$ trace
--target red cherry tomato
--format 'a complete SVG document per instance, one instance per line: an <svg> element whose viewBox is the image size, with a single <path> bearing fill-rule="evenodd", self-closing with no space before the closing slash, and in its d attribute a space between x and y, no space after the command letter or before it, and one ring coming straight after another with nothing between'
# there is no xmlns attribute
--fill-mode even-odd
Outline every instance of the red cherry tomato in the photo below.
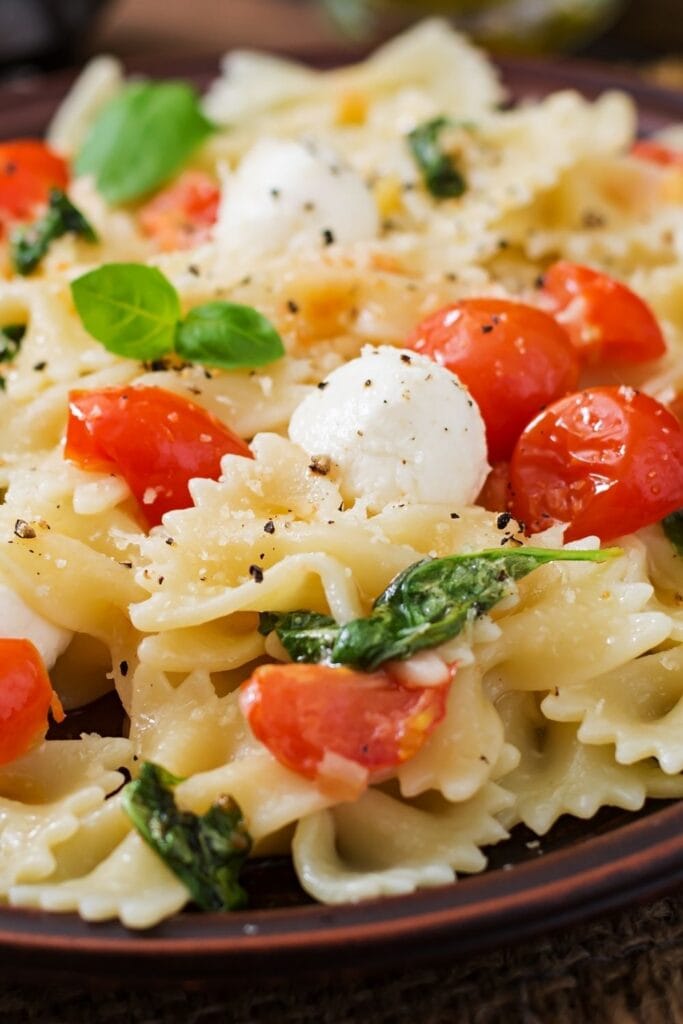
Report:
<svg viewBox="0 0 683 1024"><path fill-rule="evenodd" d="M489 457L492 461L508 458L520 433L529 421L548 403L577 387L579 376L579 360L565 332L547 313L527 305L498 299L481 298L465 300L440 310L422 322L407 343L409 347L427 355L457 375L467 387L478 405L486 426Z"/></svg>
<svg viewBox="0 0 683 1024"><path fill-rule="evenodd" d="M139 222L143 232L154 240L161 251L190 248L205 242L217 218L220 190L212 177L200 171L188 171L181 175L176 182L153 197L139 212Z"/></svg>
<svg viewBox="0 0 683 1024"><path fill-rule="evenodd" d="M51 708L56 721L63 721L64 715L58 698L53 690L41 656L33 644L28 639L0 638L0 764L6 764L22 756L44 737L48 726L48 713Z"/></svg>
<svg viewBox="0 0 683 1024"><path fill-rule="evenodd" d="M267 664L259 667L241 688L240 705L254 734L283 765L308 778L316 778L326 754L336 754L372 772L393 768L415 755L444 715L449 684L427 688L409 688L396 682L386 670L366 673L318 664Z"/></svg>
<svg viewBox="0 0 683 1024"><path fill-rule="evenodd" d="M47 202L51 187L65 188L70 180L66 162L46 145L38 140L25 139L0 143L0 221L24 220L31 218L37 207Z"/></svg>
<svg viewBox="0 0 683 1024"><path fill-rule="evenodd" d="M631 150L631 155L640 159L665 167L678 167L683 168L683 150L677 150L669 147L661 143L651 140L642 140L635 143Z"/></svg>
<svg viewBox="0 0 683 1024"><path fill-rule="evenodd" d="M585 362L641 363L658 358L664 354L666 347L663 335L655 316L645 302L630 289L608 276L584 266L562 261L550 267L544 276L543 294L556 318L567 330L571 339Z"/></svg>
<svg viewBox="0 0 683 1024"><path fill-rule="evenodd" d="M206 410L179 395L161 388L141 386L70 392L65 456L86 470L116 471L125 479L139 504L140 510L150 526L159 524L164 512L192 505L187 483L194 477L219 478L221 457L227 453L253 458L248 445Z"/></svg>
<svg viewBox="0 0 683 1024"><path fill-rule="evenodd" d="M635 531L666 516L683 505L683 429L670 411L651 397L626 387L596 387L559 400L536 418L524 431L517 445L511 462L512 512L526 523L528 532L537 532L557 522L570 523L565 537L569 540L594 534L605 540Z"/></svg>

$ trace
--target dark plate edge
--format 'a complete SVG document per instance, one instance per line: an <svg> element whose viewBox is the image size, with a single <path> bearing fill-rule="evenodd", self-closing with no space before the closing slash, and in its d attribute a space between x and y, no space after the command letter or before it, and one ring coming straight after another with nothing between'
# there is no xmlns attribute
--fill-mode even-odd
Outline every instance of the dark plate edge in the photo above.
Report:
<svg viewBox="0 0 683 1024"><path fill-rule="evenodd" d="M228 969L248 972L260 970L267 955L271 974L320 969L357 967L360 958L364 967L377 966L400 957L423 961L459 953L466 954L572 924L588 917L659 895L683 883L683 806L681 802L602 835L521 865L473 877L456 885L342 907L320 906L229 915L181 915L146 933L133 933L116 924L91 925L77 917L5 908L0 914L0 945L5 966L19 962L55 966L55 955L65 970L91 968L93 960L104 975L122 972L147 977L152 966L163 976L220 977Z"/></svg>

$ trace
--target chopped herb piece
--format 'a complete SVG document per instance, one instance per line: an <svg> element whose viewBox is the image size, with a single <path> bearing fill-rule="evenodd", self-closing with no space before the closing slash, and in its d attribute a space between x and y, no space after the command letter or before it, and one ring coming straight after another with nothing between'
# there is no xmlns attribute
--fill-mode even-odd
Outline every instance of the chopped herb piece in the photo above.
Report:
<svg viewBox="0 0 683 1024"><path fill-rule="evenodd" d="M8 324L0 329L0 362L10 362L16 357L26 330L25 324Z"/></svg>
<svg viewBox="0 0 683 1024"><path fill-rule="evenodd" d="M443 130L452 124L446 117L440 117L417 126L408 136L408 143L412 154L422 174L424 182L431 194L437 198L458 198L466 191L467 185L464 176L456 166L453 160L439 145L439 138Z"/></svg>
<svg viewBox="0 0 683 1024"><path fill-rule="evenodd" d="M83 237L87 241L93 243L97 241L97 235L88 221L61 189L53 188L50 192L47 210L40 218L30 225L18 228L13 234L10 241L10 257L15 270L22 275L28 275L36 269L46 254L52 241L70 233Z"/></svg>
<svg viewBox="0 0 683 1024"><path fill-rule="evenodd" d="M238 804L231 797L220 797L203 816L177 809L172 790L181 780L156 764L144 762L138 779L128 784L123 791L123 808L144 840L184 884L197 904L204 910L232 910L246 905L246 895L238 880L240 870L251 849L251 840Z"/></svg>
<svg viewBox="0 0 683 1024"><path fill-rule="evenodd" d="M172 178L193 152L213 131L213 126L202 113L198 93L186 83L168 82L139 82L131 84L106 105L93 124L77 157L75 166L77 174L93 174L98 190L109 203L125 203L145 195Z"/></svg>
<svg viewBox="0 0 683 1024"><path fill-rule="evenodd" d="M266 637L274 629L285 648L295 661L307 662L333 661L332 653L341 628L331 616L307 611L297 611L288 613L260 613L259 632Z"/></svg>
<svg viewBox="0 0 683 1024"><path fill-rule="evenodd" d="M683 509L679 509L668 516L662 521L662 526L665 534L675 549L679 556L683 556Z"/></svg>
<svg viewBox="0 0 683 1024"><path fill-rule="evenodd" d="M375 602L369 616L340 625L328 616L302 610L285 613L261 613L259 629L265 636L274 629L293 661L344 663L370 672L387 660L408 658L418 651L438 646L458 635L468 622L485 613L511 592L512 584L541 565L555 561L579 561L602 562L621 553L620 549L589 551L567 550L558 551L527 547L513 552L493 549L470 555L455 555L437 559L425 559L409 567L395 578Z"/></svg>

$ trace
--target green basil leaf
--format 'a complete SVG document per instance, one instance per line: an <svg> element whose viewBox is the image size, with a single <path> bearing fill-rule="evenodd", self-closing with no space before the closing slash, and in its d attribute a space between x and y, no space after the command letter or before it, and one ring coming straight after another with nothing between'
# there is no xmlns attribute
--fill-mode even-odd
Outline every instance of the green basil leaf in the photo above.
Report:
<svg viewBox="0 0 683 1024"><path fill-rule="evenodd" d="M17 355L27 327L23 324L8 324L0 328L0 362L11 362Z"/></svg>
<svg viewBox="0 0 683 1024"><path fill-rule="evenodd" d="M450 156L440 148L439 141L440 133L452 123L446 117L439 117L418 126L408 135L408 144L412 154L421 172L426 186L430 193L437 198L458 198L466 191L467 185L465 178Z"/></svg>
<svg viewBox="0 0 683 1024"><path fill-rule="evenodd" d="M284 355L285 349L279 334L268 320L252 307L221 301L214 301L195 307L178 326L175 342L176 351L184 359L228 370L259 367L273 362Z"/></svg>
<svg viewBox="0 0 683 1024"><path fill-rule="evenodd" d="M203 816L178 810L172 790L181 780L156 764L145 762L137 779L126 786L123 793L123 808L144 840L184 884L197 904L204 910L232 910L246 905L246 895L238 880L240 870L250 851L252 843L239 806L231 797L220 797Z"/></svg>
<svg viewBox="0 0 683 1024"><path fill-rule="evenodd" d="M673 546L679 556L683 556L683 508L672 513L662 520L662 526L665 534Z"/></svg>
<svg viewBox="0 0 683 1024"><path fill-rule="evenodd" d="M540 549L528 547L507 552L499 548L468 555L455 555L437 559L425 559L412 565L394 579L375 602L370 615L339 626L329 617L310 612L262 613L259 629L266 634L273 628L292 659L299 662L328 662L351 665L370 672L386 661L396 659L405 660L418 651L438 646L458 635L468 622L488 611L511 592L512 584L543 564L556 561L585 561L598 563L621 554L620 549L589 551Z"/></svg>
<svg viewBox="0 0 683 1024"><path fill-rule="evenodd" d="M261 613L259 619L259 632L266 636L275 629L284 647L296 660L309 663L330 660L341 628L332 617L317 613L299 611L288 613Z"/></svg>
<svg viewBox="0 0 683 1024"><path fill-rule="evenodd" d="M75 162L76 173L94 175L98 189L107 201L113 204L131 201L145 195L163 184L177 172L196 148L213 131L213 127L202 113L197 92L189 84L178 82L144 82L129 85L105 107L93 125Z"/></svg>
<svg viewBox="0 0 683 1024"><path fill-rule="evenodd" d="M10 241L10 258L15 270L22 275L28 275L35 270L46 254L52 242L68 233L79 235L89 242L97 242L97 235L88 221L62 190L53 187L50 192L48 206L44 214L32 224L18 228L12 235Z"/></svg>
<svg viewBox="0 0 683 1024"><path fill-rule="evenodd" d="M110 263L83 275L71 283L72 296L79 316L87 331L110 351L124 357L140 360L160 358L172 351L177 323L181 315L180 302L176 291L163 274L156 268L134 263Z"/></svg>

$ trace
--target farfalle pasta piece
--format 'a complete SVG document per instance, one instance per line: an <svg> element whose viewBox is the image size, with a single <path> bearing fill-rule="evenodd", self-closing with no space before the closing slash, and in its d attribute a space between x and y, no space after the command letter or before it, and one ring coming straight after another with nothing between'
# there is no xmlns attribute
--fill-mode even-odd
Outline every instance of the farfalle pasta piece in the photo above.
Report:
<svg viewBox="0 0 683 1024"><path fill-rule="evenodd" d="M666 775L654 762L646 761L634 766L617 763L612 746L590 746L580 741L575 724L547 721L539 708L535 695L509 693L499 703L508 735L522 755L519 765L501 780L501 785L515 796L515 804L502 813L501 819L508 828L521 821L539 835L545 835L563 813L586 819L593 817L602 806L613 806L631 810L641 809L647 797L671 798L683 794L683 777Z"/></svg>
<svg viewBox="0 0 683 1024"><path fill-rule="evenodd" d="M670 617L662 611L650 610L649 603L655 591L645 576L634 579L634 573L639 576L639 563L634 565L629 557L621 557L603 565L580 565L564 563L543 567L520 586L520 604L496 621L502 631L500 639L485 651L484 655L500 683L510 689L546 691L586 682L594 677L633 660L667 639L672 629Z"/></svg>
<svg viewBox="0 0 683 1024"><path fill-rule="evenodd" d="M208 673L197 670L175 687L170 684L167 676L156 668L141 664L135 673L132 682L132 719L131 738L139 760L157 762L177 776L184 777L219 768L240 755L247 741L246 728L233 693L219 699Z"/></svg>
<svg viewBox="0 0 683 1024"><path fill-rule="evenodd" d="M403 797L414 797L428 790L439 790L448 801L459 802L471 798L482 788L491 775L503 751L505 740L503 724L492 702L482 687L480 671L473 665L457 671L449 694L446 715L425 745L418 753L398 769L397 773Z"/></svg>
<svg viewBox="0 0 683 1024"><path fill-rule="evenodd" d="M59 913L76 912L87 921L101 921L117 918L126 926L132 929L148 928L181 910L190 897L187 889L136 832L130 832L109 856L83 877L52 883L48 881L32 885L14 885L9 892L10 903L15 906L36 908Z"/></svg>
<svg viewBox="0 0 683 1024"><path fill-rule="evenodd" d="M454 880L456 871L470 873L482 870L487 862L479 847L498 842L508 836L496 816L513 801L510 795L495 784L487 783L468 801L452 804L431 793L411 805L376 789L368 790L357 802L344 804L300 820L291 847L299 881L309 894L327 903L345 903L387 895L411 892L420 887L446 884Z"/></svg>
<svg viewBox="0 0 683 1024"><path fill-rule="evenodd" d="M48 877L56 868L56 848L78 832L82 820L102 806L107 796L121 786L126 779L119 769L131 767L132 747L128 740L85 735L81 740L45 742L24 757L2 768L0 772L0 891L4 893L15 883L33 881Z"/></svg>
<svg viewBox="0 0 683 1024"><path fill-rule="evenodd" d="M664 773L675 775L683 771L683 750L680 739L683 720L683 646L679 644L662 651L644 656L585 684L566 686L547 696L542 704L543 713L550 719L562 722L579 722L578 737L585 744L615 744L617 762L629 765L655 757Z"/></svg>

